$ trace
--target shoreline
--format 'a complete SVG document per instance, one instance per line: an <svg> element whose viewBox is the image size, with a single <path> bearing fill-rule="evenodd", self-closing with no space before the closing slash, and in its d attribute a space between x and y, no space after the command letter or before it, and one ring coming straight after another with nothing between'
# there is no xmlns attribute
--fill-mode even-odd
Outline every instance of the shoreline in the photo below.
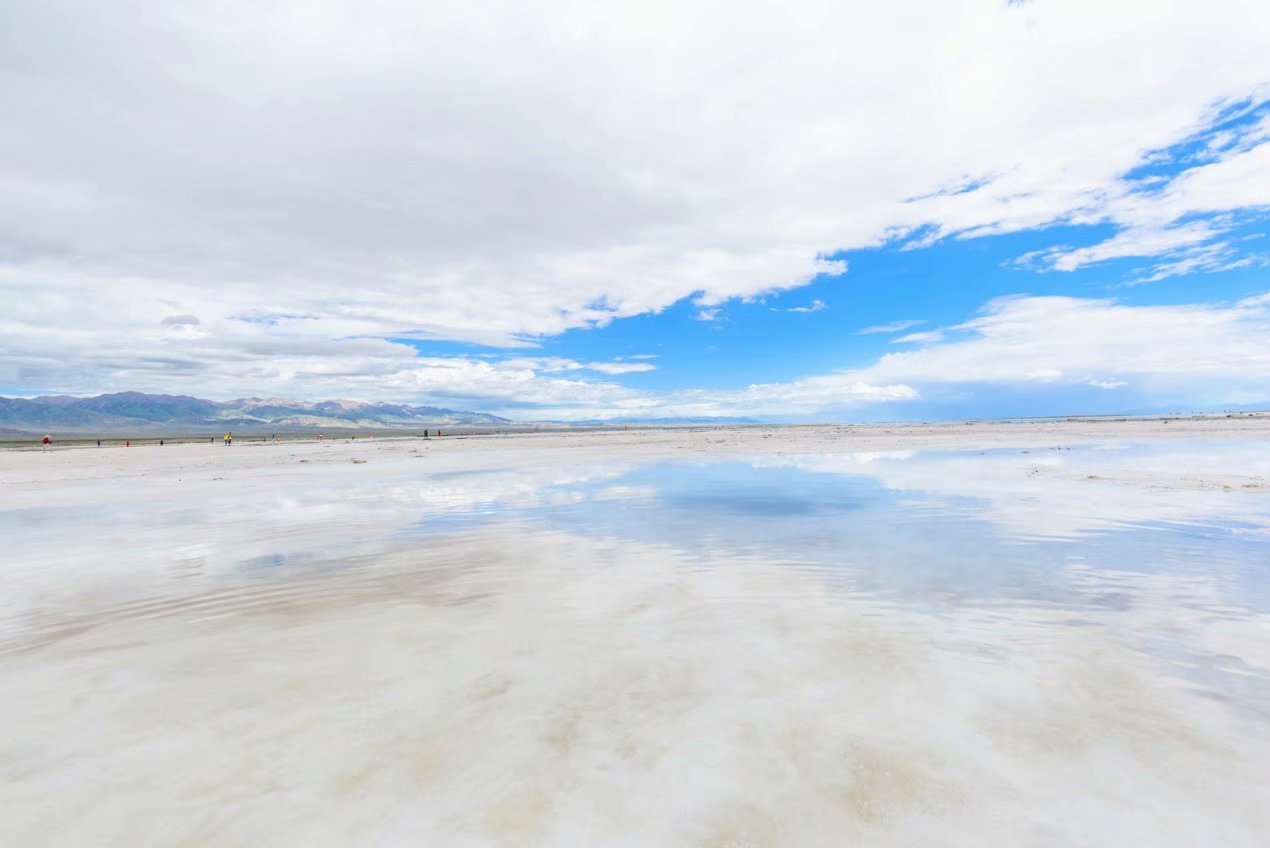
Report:
<svg viewBox="0 0 1270 848"><path fill-rule="evenodd" d="M493 428L456 425L443 429L450 437L564 436L568 435L722 431L731 432L783 430L787 431L837 429L873 433L898 429L916 433L940 432L947 428L976 427L1022 428L1055 425L1073 426L1190 424L1228 421L1261 423L1270 434L1270 410L1149 415L1071 415L908 422L803 423L599 424L578 425L530 423ZM317 441L320 435L331 441L366 439L406 439L427 438L418 430L367 428L292 429L260 427L233 429L235 440L245 443L266 443L276 434L280 443ZM177 430L165 431L152 429L134 434L111 431L100 433L84 431L65 434L54 440L58 447L97 447L93 442L102 441L102 446L123 446L126 441L141 444L219 443L224 432ZM38 448L44 432L0 429L0 452ZM439 430L434 426L428 426L425 431Z"/></svg>
<svg viewBox="0 0 1270 848"><path fill-rule="evenodd" d="M135 443L131 449L117 445L55 446L46 453L38 445L0 451L0 506L13 505L44 493L65 497L73 487L159 485L207 482L256 475L272 480L306 480L319 473L343 473L358 469L389 473L455 473L558 463L635 462L698 458L702 460L772 456L821 455L907 451L1057 450L1093 446L1122 446L1173 441L1265 441L1270 448L1270 416L987 422L928 424L811 425L644 428L497 434L458 434L430 438L403 436L280 440L277 444L247 440L227 447L218 442ZM1262 473L1212 475L1201 468L1179 468L1175 479L1145 478L1127 483L1170 488L1208 486L1251 492L1270 491Z"/></svg>

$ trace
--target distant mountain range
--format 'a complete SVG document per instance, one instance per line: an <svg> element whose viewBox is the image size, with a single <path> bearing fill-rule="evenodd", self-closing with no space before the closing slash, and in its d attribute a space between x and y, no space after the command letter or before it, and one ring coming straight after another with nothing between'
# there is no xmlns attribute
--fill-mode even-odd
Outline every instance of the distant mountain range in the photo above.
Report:
<svg viewBox="0 0 1270 848"><path fill-rule="evenodd" d="M422 429L426 427L507 425L513 422L498 416L433 407L335 400L312 402L251 398L219 402L192 397L124 392L84 398L63 395L29 398L0 398L0 434L13 436L49 431L84 434L165 433L195 434L228 431L355 429Z"/></svg>

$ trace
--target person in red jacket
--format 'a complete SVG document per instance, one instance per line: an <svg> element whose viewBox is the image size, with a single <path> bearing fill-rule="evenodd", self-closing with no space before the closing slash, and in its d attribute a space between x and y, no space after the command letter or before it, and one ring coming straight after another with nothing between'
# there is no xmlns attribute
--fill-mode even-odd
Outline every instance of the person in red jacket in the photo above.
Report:
<svg viewBox="0 0 1270 848"><path fill-rule="evenodd" d="M51 446L51 438L49 434L45 434L42 440L42 450L46 451L50 450Z"/></svg>

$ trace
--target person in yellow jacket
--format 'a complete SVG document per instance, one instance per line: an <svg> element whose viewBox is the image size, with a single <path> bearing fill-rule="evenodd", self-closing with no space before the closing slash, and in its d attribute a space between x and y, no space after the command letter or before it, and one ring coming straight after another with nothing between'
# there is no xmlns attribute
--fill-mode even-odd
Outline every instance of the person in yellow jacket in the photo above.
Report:
<svg viewBox="0 0 1270 848"><path fill-rule="evenodd" d="M223 438L224 444L228 446L232 444L232 432L227 432Z"/></svg>

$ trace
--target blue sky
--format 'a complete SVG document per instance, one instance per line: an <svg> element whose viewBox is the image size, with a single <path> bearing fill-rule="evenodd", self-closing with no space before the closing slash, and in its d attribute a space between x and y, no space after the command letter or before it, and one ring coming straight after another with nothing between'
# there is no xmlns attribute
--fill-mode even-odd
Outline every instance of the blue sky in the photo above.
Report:
<svg viewBox="0 0 1270 848"><path fill-rule="evenodd" d="M885 354L914 348L918 343L895 343L904 336L956 325L975 316L988 301L1000 297L1053 295L1115 300L1124 305L1177 306L1214 302L1233 303L1270 292L1270 269L1256 252L1269 250L1266 219L1254 217L1231 232L1234 238L1251 237L1247 255L1257 257L1244 267L1175 276L1145 285L1133 282L1154 259L1119 259L1069 272L1029 270L1011 264L1016 257L1058 243L1086 247L1111 236L1110 226L1056 227L1033 232L946 242L912 251L896 246L844 252L850 270L843 276L819 277L804 287L749 301L727 303L714 321L699 320L699 309L688 298L658 313L622 319L597 329L579 329L541 340L534 356L565 358L580 362L652 362L657 370L614 377L628 387L656 393L707 386L738 390L754 383L784 383L811 373L866 367ZM1023 386L994 385L984 390L931 392L921 401L853 410L846 418L869 420L1159 412L1228 408L1251 403L1246 398L1191 400L1186 392L1159 395L1078 385ZM521 359L526 353L468 344L411 342L422 355L487 357L498 360ZM1260 404L1270 407L1270 375ZM656 360L630 359L651 353Z"/></svg>
<svg viewBox="0 0 1270 848"><path fill-rule="evenodd" d="M619 3L599 10L546 2L532 14L500 0L464 3L229 2L212 18L197 3L123 1L117 10L66 0L25 11L0 28L0 106L11 119L0 146L0 394L93 393L128 389L227 398L253 395L405 401L487 411L523 419L736 416L776 421L878 420L1222 409L1270 404L1270 110L1270 6L1235 1L1195 4L958 0L891 9L871 3L811 4Z"/></svg>
<svg viewBox="0 0 1270 848"><path fill-rule="evenodd" d="M755 384L790 382L808 374L867 368L883 355L922 346L923 339L902 339L964 323L994 299L1053 296L1114 301L1123 306L1188 306L1199 303L1238 303L1270 292L1270 207L1185 215L1182 224L1214 224L1226 253L1205 268L1149 279L1189 254L1187 248L1113 258L1064 271L1020 259L1059 248L1066 252L1098 246L1121 230L1112 223L1056 224L1004 235L946 239L915 248L913 238L899 238L878 247L840 252L830 258L846 262L846 274L819 275L800 288L729 302L708 316L689 297L661 311L535 340L534 356L563 358L576 362L648 362L656 369L620 376L621 384L652 393L707 387L736 390ZM1129 385L1107 388L1072 382L1007 382L976 389L964 386L924 392L921 400L854 410L847 416L855 421L1036 415L1138 413L1270 406L1270 375L1267 371L1264 392L1250 396L1205 396L1182 386L1177 391L1144 391ZM1244 102L1228 107L1198 134L1172 146L1148 152L1149 163L1125 173L1125 180L1148 182L1150 193L1194 167L1213 162L1211 143L1227 134L1252 134L1267 121L1268 104ZM424 356L469 356L502 361L523 359L525 353L469 344L410 342Z"/></svg>

